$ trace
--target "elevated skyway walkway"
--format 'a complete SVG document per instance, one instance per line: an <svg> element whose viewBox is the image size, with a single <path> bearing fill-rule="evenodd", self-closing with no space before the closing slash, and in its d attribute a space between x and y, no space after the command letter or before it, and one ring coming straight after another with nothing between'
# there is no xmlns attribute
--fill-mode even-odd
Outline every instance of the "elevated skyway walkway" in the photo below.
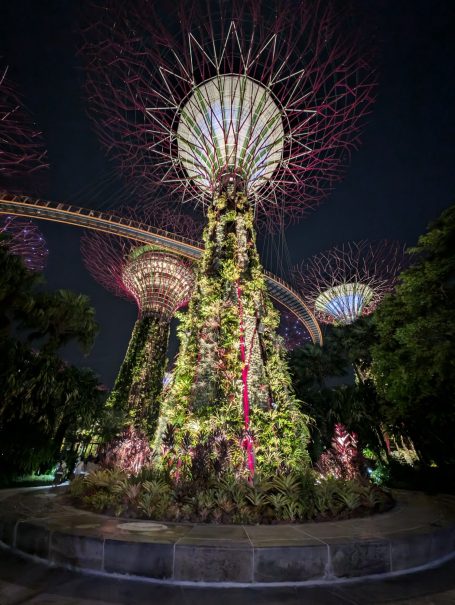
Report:
<svg viewBox="0 0 455 605"><path fill-rule="evenodd" d="M200 243L179 236L149 225L109 212L90 209L60 202L55 202L38 199L31 197L0 192L0 214L8 214L24 216L76 226L134 239L145 244L154 245L196 261L201 255L203 250ZM318 323L314 315L296 291L291 288L285 281L269 272L265 271L269 294L272 298L294 314L306 327L314 343L322 345L322 334Z"/></svg>

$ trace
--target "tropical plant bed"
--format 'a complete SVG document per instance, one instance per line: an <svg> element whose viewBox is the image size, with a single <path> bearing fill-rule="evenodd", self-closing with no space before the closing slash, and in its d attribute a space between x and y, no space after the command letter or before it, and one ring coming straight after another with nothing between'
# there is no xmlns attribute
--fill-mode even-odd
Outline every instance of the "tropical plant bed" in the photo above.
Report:
<svg viewBox="0 0 455 605"><path fill-rule="evenodd" d="M120 517L149 519L154 521L233 524L269 524L314 521L331 521L365 516L390 510L395 503L389 492L363 479L342 480L331 477L321 478L315 471L293 472L266 478L255 477L253 484L229 474L219 477L211 477L204 482L192 481L175 481L154 469L144 469L136 476L127 476L124 472L115 470L99 470L72 481L69 490L71 503L88 510Z"/></svg>

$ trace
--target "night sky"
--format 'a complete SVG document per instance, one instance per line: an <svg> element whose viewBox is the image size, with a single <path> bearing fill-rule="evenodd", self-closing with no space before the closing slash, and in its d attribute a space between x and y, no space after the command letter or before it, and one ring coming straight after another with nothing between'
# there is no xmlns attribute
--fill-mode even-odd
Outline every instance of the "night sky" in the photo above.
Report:
<svg viewBox="0 0 455 605"><path fill-rule="evenodd" d="M353 156L345 177L326 201L303 221L286 232L286 239L293 262L347 240L370 239L398 239L409 245L414 244L429 222L454 201L455 88L453 84L455 59L455 2L451 0L356 0L376 29L379 42L377 61L379 86L377 100L362 138L362 146ZM51 165L45 197L87 207L106 208L124 187L115 180L115 166L105 158L86 114L82 86L84 75L77 52L78 3L73 0L16 0L0 3L0 62L10 66L10 77L18 86L44 135ZM50 289L68 288L88 295L96 309L100 332L91 354L85 359L72 347L64 351L65 359L94 368L104 383L110 387L123 358L136 315L133 304L113 297L94 281L83 266L79 250L80 229L42 221L39 225L47 240L50 253L45 275Z"/></svg>

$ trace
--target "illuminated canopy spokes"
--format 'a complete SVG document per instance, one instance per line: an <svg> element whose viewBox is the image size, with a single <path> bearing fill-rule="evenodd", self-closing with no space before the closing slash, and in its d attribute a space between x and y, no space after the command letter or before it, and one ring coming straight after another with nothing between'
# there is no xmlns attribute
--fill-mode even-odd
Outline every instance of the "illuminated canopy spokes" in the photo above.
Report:
<svg viewBox="0 0 455 605"><path fill-rule="evenodd" d="M355 283L349 283L341 284L328 289L321 293L315 300L315 310L321 313L335 318L339 321L346 324L351 323L361 316L365 307L372 301L374 294L372 290L367 284Z"/></svg>
<svg viewBox="0 0 455 605"><path fill-rule="evenodd" d="M350 324L360 317L372 313L383 298L386 293L392 291L398 279L400 273L406 266L408 262L405 256L403 245L398 242L389 242L385 240L371 243L364 241L349 243L330 249L312 257L295 268L294 273L301 293L306 302L313 307L316 316L322 323Z"/></svg>
<svg viewBox="0 0 455 605"><path fill-rule="evenodd" d="M151 249L147 246L133 251L122 270L122 278L126 288L131 292L140 307L142 316L152 314L162 316L171 319L175 312L189 300L194 284L194 274L181 259L171 254Z"/></svg>
<svg viewBox="0 0 455 605"><path fill-rule="evenodd" d="M216 77L196 87L181 109L177 132L179 159L188 176L200 189L210 192L214 189L222 174L229 172L239 175L246 184L250 194L256 190L270 178L282 159L284 132L281 112L269 91L263 86L246 76L227 75Z"/></svg>
<svg viewBox="0 0 455 605"><path fill-rule="evenodd" d="M128 3L112 0L108 7L90 14L84 34L88 92L91 112L101 139L127 175L143 186L166 186L183 202L210 204L217 178L225 172L235 172L246 185L250 201L255 207L255 219L274 227L299 217L332 190L359 139L364 117L374 100L374 74L368 63L370 43L359 46L357 36L361 28L353 28L351 17L324 0L280 0L275 11L256 0L234 0L212 3L176 0L175 11L161 12L156 3L144 0Z"/></svg>

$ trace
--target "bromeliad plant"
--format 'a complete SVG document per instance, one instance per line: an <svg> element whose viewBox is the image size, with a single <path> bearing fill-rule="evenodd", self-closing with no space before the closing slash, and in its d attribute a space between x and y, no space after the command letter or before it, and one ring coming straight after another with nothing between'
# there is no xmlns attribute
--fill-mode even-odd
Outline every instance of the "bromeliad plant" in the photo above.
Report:
<svg viewBox="0 0 455 605"><path fill-rule="evenodd" d="M127 426L122 433L106 444L103 451L100 456L103 466L108 469L117 470L128 475L137 475L142 467L151 462L153 456L146 433L132 426Z"/></svg>
<svg viewBox="0 0 455 605"><path fill-rule="evenodd" d="M357 480L345 481L331 477L321 481L313 471L293 472L271 476L261 476L256 473L254 483L249 483L228 472L220 476L213 475L176 481L172 474L149 467L144 467L138 475L129 477L123 472L116 470L99 470L83 478L74 479L70 487L70 494L73 501L89 509L121 516L146 518L161 521L246 524L292 522L338 519L364 515L386 510L392 506L393 500L389 494L376 486Z"/></svg>
<svg viewBox="0 0 455 605"><path fill-rule="evenodd" d="M332 447L321 455L316 467L323 476L331 476L337 479L342 479L349 480L358 479L362 476L363 458L361 453L358 449L356 432L349 433L343 424L339 423L334 426L334 434L332 440Z"/></svg>

